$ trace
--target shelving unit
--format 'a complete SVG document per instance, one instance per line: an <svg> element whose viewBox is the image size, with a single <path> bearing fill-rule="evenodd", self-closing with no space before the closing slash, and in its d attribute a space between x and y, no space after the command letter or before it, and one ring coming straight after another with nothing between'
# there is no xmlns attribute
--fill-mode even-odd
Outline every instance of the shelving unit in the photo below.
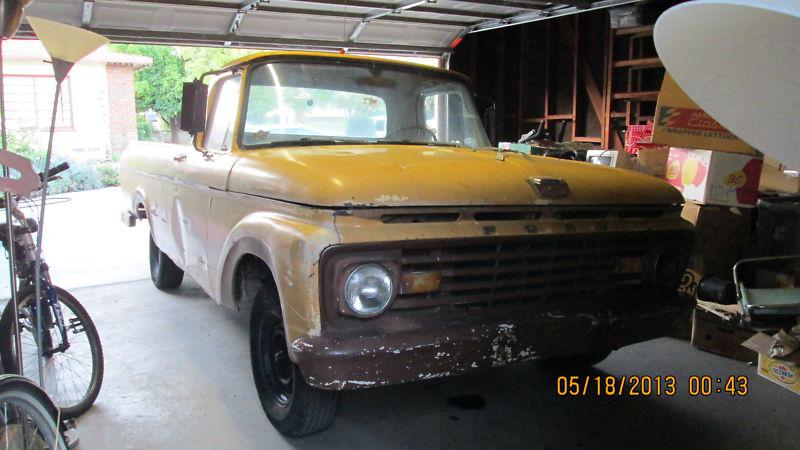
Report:
<svg viewBox="0 0 800 450"><path fill-rule="evenodd" d="M497 108L496 126L498 141L513 141L542 122L552 139L560 130L562 122L566 122L565 140L595 144L599 148L622 149L624 141L624 132L629 124L643 124L652 119L664 71L653 44L653 25L610 29L608 11L595 11L489 32L468 35L463 44L457 48L451 60L451 68L467 74L473 82L473 88L480 96L493 99Z"/></svg>
<svg viewBox="0 0 800 450"><path fill-rule="evenodd" d="M652 38L654 26L649 25L613 30L609 30L606 53L605 118L603 127L604 133L602 144L604 148L620 149L624 147L624 133L628 126L634 124L643 124L653 119L659 89L664 73L663 66L655 51Z"/></svg>

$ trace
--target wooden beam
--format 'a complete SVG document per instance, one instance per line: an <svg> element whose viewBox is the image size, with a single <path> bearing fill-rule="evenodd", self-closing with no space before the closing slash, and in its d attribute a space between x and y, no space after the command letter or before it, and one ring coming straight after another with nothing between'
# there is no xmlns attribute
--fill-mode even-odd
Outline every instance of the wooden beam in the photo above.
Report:
<svg viewBox="0 0 800 450"><path fill-rule="evenodd" d="M651 57L649 58L643 58L624 60L616 61L612 64L614 68L623 68L628 67L635 68L658 67L664 67L659 57Z"/></svg>
<svg viewBox="0 0 800 450"><path fill-rule="evenodd" d="M507 141L505 117L506 112L505 89L505 78L502 73L498 71L498 76L495 77L496 120L496 134L498 141ZM497 67L505 67L506 32L504 31L499 33L499 37L495 40L497 59Z"/></svg>
<svg viewBox="0 0 800 450"><path fill-rule="evenodd" d="M653 101L657 100L658 95L660 91L644 91L640 92L620 92L612 94L612 98L615 100L647 101Z"/></svg>
<svg viewBox="0 0 800 450"><path fill-rule="evenodd" d="M604 107L604 115L601 121L602 126L601 130L602 134L602 138L601 147L605 149L611 148L612 142L611 134L612 132L611 128L613 124L611 106L612 106L611 95L613 85L612 81L613 71L614 35L613 31L610 27L610 23L607 22L605 27L606 31L606 51L604 63L605 73L605 80L603 93Z"/></svg>
<svg viewBox="0 0 800 450"><path fill-rule="evenodd" d="M622 28L614 30L614 34L618 36L637 34L641 34L642 36L653 35L654 25L650 24L652 25L648 25L633 27Z"/></svg>
<svg viewBox="0 0 800 450"><path fill-rule="evenodd" d="M582 65L580 59L580 28L579 15L573 15L574 28L572 45L573 47L573 68L572 79L573 83L572 102L572 114L574 118L572 126L571 135L572 141L576 139L577 126L579 122L578 103L578 77L579 67Z"/></svg>
<svg viewBox="0 0 800 450"><path fill-rule="evenodd" d="M527 94L528 75L529 71L527 62L529 55L529 40L527 39L529 31L529 27L518 27L519 36L520 54L518 67L519 67L518 73L517 100L518 104L517 123L517 134L520 135L527 131L522 130Z"/></svg>
<svg viewBox="0 0 800 450"><path fill-rule="evenodd" d="M564 20L558 21L563 36L568 39L573 41L573 50L575 57L575 74L579 69L581 74L581 79L595 114L602 125L605 116L603 104L603 96L598 85L595 80L590 67L579 57L578 41L577 37L579 33L576 28L572 28L568 22ZM573 102L577 96L577 90L574 88ZM577 85L577 74L573 82Z"/></svg>
<svg viewBox="0 0 800 450"><path fill-rule="evenodd" d="M588 64L581 64L582 81L583 81L585 89L588 95L590 102L597 117L601 124L605 115L602 95Z"/></svg>

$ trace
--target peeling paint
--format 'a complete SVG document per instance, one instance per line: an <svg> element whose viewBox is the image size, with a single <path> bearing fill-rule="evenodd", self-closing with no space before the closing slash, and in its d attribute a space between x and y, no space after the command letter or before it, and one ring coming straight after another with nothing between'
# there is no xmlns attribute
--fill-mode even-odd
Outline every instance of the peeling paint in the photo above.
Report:
<svg viewBox="0 0 800 450"><path fill-rule="evenodd" d="M439 378L446 377L450 375L450 374L449 370L448 372L434 373L418 373L417 378L421 380L425 380Z"/></svg>
<svg viewBox="0 0 800 450"><path fill-rule="evenodd" d="M399 203L404 202L409 200L408 196L403 196L384 194L374 199L375 202L380 204L393 203Z"/></svg>

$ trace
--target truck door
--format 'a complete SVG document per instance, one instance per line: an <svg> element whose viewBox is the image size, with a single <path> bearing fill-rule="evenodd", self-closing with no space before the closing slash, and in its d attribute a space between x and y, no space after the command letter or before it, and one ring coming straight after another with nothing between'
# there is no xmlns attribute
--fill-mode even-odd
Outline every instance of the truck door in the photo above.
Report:
<svg viewBox="0 0 800 450"><path fill-rule="evenodd" d="M236 159L229 151L231 145L239 98L240 75L236 74L219 79L214 85L210 94L208 118L203 144L205 153L188 148L185 154L180 155L174 159L175 173L180 182L175 184L171 214L172 235L176 237L178 249L182 256L184 270L208 292L210 292L206 240L209 227L208 213L213 190L225 190L229 173Z"/></svg>

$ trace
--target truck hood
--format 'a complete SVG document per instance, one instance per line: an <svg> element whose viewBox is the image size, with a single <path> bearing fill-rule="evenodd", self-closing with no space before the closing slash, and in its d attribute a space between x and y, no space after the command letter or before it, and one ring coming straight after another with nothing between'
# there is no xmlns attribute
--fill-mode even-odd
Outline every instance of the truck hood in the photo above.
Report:
<svg viewBox="0 0 800 450"><path fill-rule="evenodd" d="M230 191L321 207L370 207L504 205L512 206L546 204L576 205L581 204L680 204L684 200L677 190L661 180L631 171L556 159L503 152L503 160L497 158L498 152L489 149L475 150L462 148L396 145L361 145L357 146L338 146L279 148L242 151L231 172L228 185ZM569 186L568 196L561 198L544 198L530 182L536 178L563 179Z"/></svg>

